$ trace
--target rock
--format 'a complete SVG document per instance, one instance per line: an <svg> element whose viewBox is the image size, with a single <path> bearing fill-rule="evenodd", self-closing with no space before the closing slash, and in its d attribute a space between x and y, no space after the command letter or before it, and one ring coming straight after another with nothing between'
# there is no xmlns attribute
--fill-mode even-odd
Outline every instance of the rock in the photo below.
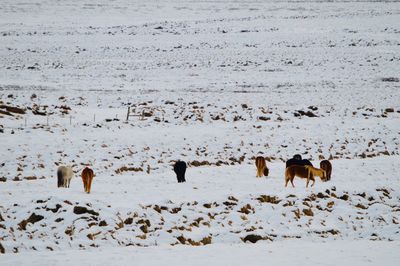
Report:
<svg viewBox="0 0 400 266"><path fill-rule="evenodd" d="M24 114L26 113L25 109L24 109L17 107L10 106L4 105L0 105L0 109L5 109L7 112L20 114Z"/></svg>
<svg viewBox="0 0 400 266"><path fill-rule="evenodd" d="M88 213L93 215L98 216L99 214L99 213L92 210L90 210L85 207L79 206L75 206L73 210L74 213L79 215L80 214Z"/></svg>
<svg viewBox="0 0 400 266"><path fill-rule="evenodd" d="M209 203L207 203L202 205L206 208L211 208L211 204Z"/></svg>
<svg viewBox="0 0 400 266"><path fill-rule="evenodd" d="M178 236L177 239L181 244L185 244L186 240L186 238L185 237L181 235L182 236Z"/></svg>
<svg viewBox="0 0 400 266"><path fill-rule="evenodd" d="M229 196L228 199L229 200L238 202L238 198L237 200L234 196Z"/></svg>
<svg viewBox="0 0 400 266"><path fill-rule="evenodd" d="M206 245L211 244L212 240L212 237L210 236L206 237L204 237L200 242L204 245Z"/></svg>
<svg viewBox="0 0 400 266"><path fill-rule="evenodd" d="M138 168L134 167L128 167L124 166L120 168L119 167L116 171L115 169L115 173L120 174L126 171L142 172L143 170L143 168L139 167Z"/></svg>
<svg viewBox="0 0 400 266"><path fill-rule="evenodd" d="M263 116L259 116L258 119L262 121L267 121L271 119L271 118Z"/></svg>
<svg viewBox="0 0 400 266"><path fill-rule="evenodd" d="M140 229L141 229L143 233L148 233L148 226L145 224L141 226Z"/></svg>
<svg viewBox="0 0 400 266"><path fill-rule="evenodd" d="M340 197L338 198L346 201L349 199L349 196L346 194L345 194Z"/></svg>
<svg viewBox="0 0 400 266"><path fill-rule="evenodd" d="M317 194L317 197L321 199L323 198L327 198L330 197L320 192Z"/></svg>
<svg viewBox="0 0 400 266"><path fill-rule="evenodd" d="M252 208L250 204L247 204L241 208L238 212L245 213L243 214L248 214L252 211L254 214L254 209Z"/></svg>
<svg viewBox="0 0 400 266"><path fill-rule="evenodd" d="M367 209L369 208L360 203L358 203L355 207L362 209Z"/></svg>
<svg viewBox="0 0 400 266"><path fill-rule="evenodd" d="M37 215L34 213L32 213L30 217L28 219L24 220L21 221L18 225L20 230L26 230L26 228L27 224L31 223L33 224L44 219L44 216L38 215Z"/></svg>
<svg viewBox="0 0 400 266"><path fill-rule="evenodd" d="M2 110L0 110L0 114L11 116L13 116L13 114L9 112Z"/></svg>
<svg viewBox="0 0 400 266"><path fill-rule="evenodd" d="M152 208L155 208L153 209L159 213L163 212L162 211L160 207L161 206L156 205Z"/></svg>
<svg viewBox="0 0 400 266"><path fill-rule="evenodd" d="M279 198L275 196L263 195L259 195L261 196L256 199L262 203L266 203L277 204L282 200L279 200Z"/></svg>
<svg viewBox="0 0 400 266"><path fill-rule="evenodd" d="M101 220L103 221L100 221L99 226L104 227L102 226L107 226L108 225L106 221L105 220Z"/></svg>
<svg viewBox="0 0 400 266"><path fill-rule="evenodd" d="M319 117L313 113L314 112L308 111L306 112L302 110L298 110L297 112L302 116L315 117Z"/></svg>
<svg viewBox="0 0 400 266"><path fill-rule="evenodd" d="M179 207L175 207L177 208L172 208L170 212L171 214L175 214L179 212L180 210L181 212L181 208Z"/></svg>
<svg viewBox="0 0 400 266"><path fill-rule="evenodd" d="M70 227L67 227L66 231L65 229L65 234L70 235L68 236L72 236L74 233L74 227L72 226L68 226Z"/></svg>
<svg viewBox="0 0 400 266"><path fill-rule="evenodd" d="M226 206L234 206L238 204L235 202L226 201L222 203Z"/></svg>
<svg viewBox="0 0 400 266"><path fill-rule="evenodd" d="M125 218L124 224L132 224L133 223L133 219L134 218L130 217L126 219Z"/></svg>
<svg viewBox="0 0 400 266"><path fill-rule="evenodd" d="M26 180L35 180L38 178L35 176L27 176L23 178Z"/></svg>
<svg viewBox="0 0 400 266"><path fill-rule="evenodd" d="M147 219L141 219L135 223L140 224L144 224L148 226L146 227L150 227L151 225L150 221Z"/></svg>
<svg viewBox="0 0 400 266"><path fill-rule="evenodd" d="M399 82L400 80L399 78L393 77L385 77L381 79L383 82Z"/></svg>
<svg viewBox="0 0 400 266"><path fill-rule="evenodd" d="M58 205L57 203L55 208L47 208L46 206L46 211L52 211L54 213L58 212L58 210L63 206L59 204Z"/></svg>
<svg viewBox="0 0 400 266"><path fill-rule="evenodd" d="M310 209L303 209L303 211L304 215L309 216L314 216L314 214L312 210Z"/></svg>
<svg viewBox="0 0 400 266"><path fill-rule="evenodd" d="M242 239L244 243L245 242L250 241L252 243L256 243L258 241L263 239L264 238L258 235L252 234L251 234L249 235L248 235L244 238Z"/></svg>

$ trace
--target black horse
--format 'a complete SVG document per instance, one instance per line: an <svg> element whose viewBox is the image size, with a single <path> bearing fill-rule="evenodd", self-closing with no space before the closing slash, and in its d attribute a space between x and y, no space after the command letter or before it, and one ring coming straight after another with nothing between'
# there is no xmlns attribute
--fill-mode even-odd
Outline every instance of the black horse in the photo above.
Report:
<svg viewBox="0 0 400 266"><path fill-rule="evenodd" d="M286 161L286 168L293 165L301 165L303 166L308 165L313 166L311 162L310 161L306 159L302 159L301 155L297 154L293 156L294 157Z"/></svg>
<svg viewBox="0 0 400 266"><path fill-rule="evenodd" d="M183 161L177 161L174 166L174 172L176 173L177 177L178 183L185 182L186 182L185 178L185 174L187 166L185 162Z"/></svg>

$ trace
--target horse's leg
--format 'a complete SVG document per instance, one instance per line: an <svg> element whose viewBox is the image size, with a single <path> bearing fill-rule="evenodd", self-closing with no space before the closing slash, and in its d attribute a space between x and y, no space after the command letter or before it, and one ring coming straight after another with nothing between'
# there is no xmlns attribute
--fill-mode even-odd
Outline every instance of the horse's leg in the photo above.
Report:
<svg viewBox="0 0 400 266"><path fill-rule="evenodd" d="M312 183L311 187L313 187L315 183L315 178L311 180L314 182Z"/></svg>
<svg viewBox="0 0 400 266"><path fill-rule="evenodd" d="M90 176L88 180L88 192L86 193L90 193L91 189L92 179L93 181L93 176Z"/></svg>
<svg viewBox="0 0 400 266"><path fill-rule="evenodd" d="M292 187L295 187L293 182L294 178L294 177L295 176L291 177L290 181L292 185Z"/></svg>

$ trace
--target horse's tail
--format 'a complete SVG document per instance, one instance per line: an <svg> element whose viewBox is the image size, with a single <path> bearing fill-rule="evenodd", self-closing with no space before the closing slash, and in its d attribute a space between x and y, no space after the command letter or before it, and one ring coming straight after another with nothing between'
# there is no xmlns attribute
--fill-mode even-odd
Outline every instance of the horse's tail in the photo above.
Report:
<svg viewBox="0 0 400 266"><path fill-rule="evenodd" d="M268 176L269 174L269 170L267 166L266 165L263 172L264 176Z"/></svg>
<svg viewBox="0 0 400 266"><path fill-rule="evenodd" d="M286 168L285 169L285 181L289 176L289 169L288 171L289 167L288 167Z"/></svg>
<svg viewBox="0 0 400 266"><path fill-rule="evenodd" d="M63 185L63 173L61 169L58 169L57 173L58 183L57 182L58 186L58 187L62 187Z"/></svg>

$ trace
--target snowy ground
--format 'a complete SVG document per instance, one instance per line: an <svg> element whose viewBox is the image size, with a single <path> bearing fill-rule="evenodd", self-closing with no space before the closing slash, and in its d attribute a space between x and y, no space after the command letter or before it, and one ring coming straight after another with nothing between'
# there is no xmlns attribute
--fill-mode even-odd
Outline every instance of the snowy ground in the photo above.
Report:
<svg viewBox="0 0 400 266"><path fill-rule="evenodd" d="M254 1L99 1L95 4L79 1L5 1L0 2L0 166L0 243L6 254L0 257L6 264L33 263L55 264L81 258L100 264L107 260L127 264L129 258L154 264L161 258L170 263L179 262L176 256L212 264L214 256L218 264L259 264L269 260L275 264L293 264L297 258L308 264L350 263L393 264L399 257L396 252L400 242L400 75L400 4L396 2ZM333 177L331 182L317 181L315 187L306 189L304 180L295 179L296 188L283 187L284 160L298 152L318 166L321 159L332 159ZM76 174L69 189L56 189L55 172L58 164L72 165ZM91 164L96 174L90 196L85 194L78 174L86 163ZM188 161L187 183L177 185L171 166L176 159ZM267 178L255 179L254 157L258 155L267 157L271 175ZM24 115L12 112L4 106L23 108ZM128 105L134 115L126 120ZM335 253L340 247L343 253Z"/></svg>
<svg viewBox="0 0 400 266"><path fill-rule="evenodd" d="M347 265L397 265L399 255L395 251L400 247L398 242L344 241L338 241L326 243L318 243L290 240L285 242L244 245L225 245L217 244L193 248L182 246L177 247L137 248L127 247L88 251L66 251L29 253L29 257L19 254L7 254L2 257L2 261L7 265L19 265L23 263L40 266L55 265L71 265L75 264L96 265L100 264L107 265L180 265L184 264L197 265L321 265L336 265L340 264Z"/></svg>

